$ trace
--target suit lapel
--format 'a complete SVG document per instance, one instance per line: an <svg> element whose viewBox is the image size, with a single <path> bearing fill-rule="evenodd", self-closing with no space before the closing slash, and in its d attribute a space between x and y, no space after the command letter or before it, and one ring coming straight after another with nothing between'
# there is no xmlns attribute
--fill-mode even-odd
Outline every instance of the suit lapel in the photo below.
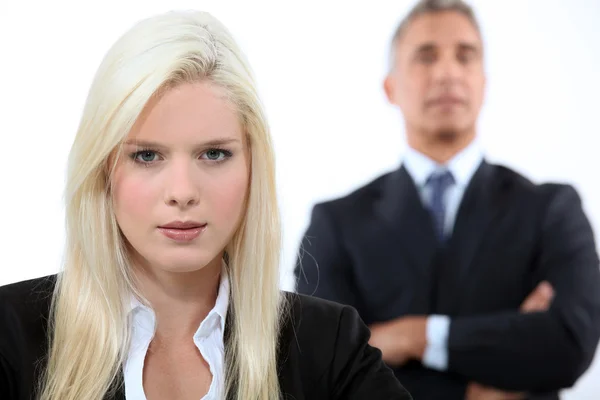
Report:
<svg viewBox="0 0 600 400"><path fill-rule="evenodd" d="M294 326L299 326L301 315L296 307L290 307L289 313L283 321L280 327L280 335L278 340L277 353L277 372L281 389L285 399L289 398L287 393L302 393L302 387L298 386L302 381L296 369L288 363L291 343L296 343L295 336ZM227 313L224 334L224 348L230 347L232 325L233 323L234 311L230 300L230 307ZM293 304L295 294L284 292L283 296L287 296L287 301ZM235 389L227 395L225 400L234 400L236 397ZM223 371L229 371L226 366Z"/></svg>
<svg viewBox="0 0 600 400"><path fill-rule="evenodd" d="M121 367L116 378L115 379L112 384L112 389L105 395L104 400L126 400L125 393L123 369L122 367Z"/></svg>
<svg viewBox="0 0 600 400"><path fill-rule="evenodd" d="M230 291L229 305L226 317L225 322L223 337L224 345L224 349L228 349L231 345L230 343L231 339L231 334L234 315L235 311L233 307L233 301L231 297L231 293ZM236 394L233 390L225 395L225 400L233 400L236 398ZM229 369L227 365L226 366L227 359L224 359L224 364L223 373L225 374ZM224 383L226 380L224 378Z"/></svg>
<svg viewBox="0 0 600 400"><path fill-rule="evenodd" d="M414 182L403 166L389 175L387 180L384 184L382 196L379 203L379 212L390 235L393 246L390 253L390 258L405 257L407 262L414 267L419 274L427 276L429 273L434 254L438 245L436 239L430 214L424 207Z"/></svg>
<svg viewBox="0 0 600 400"><path fill-rule="evenodd" d="M460 304L460 296L473 266L473 262L478 250L487 236L488 229L492 226L495 219L502 215L505 210L503 204L506 194L506 182L498 173L497 167L489 165L484 160L474 175L465 192L458 211L452 235L447 245L446 262L439 274L440 286L439 304L446 312L456 312Z"/></svg>

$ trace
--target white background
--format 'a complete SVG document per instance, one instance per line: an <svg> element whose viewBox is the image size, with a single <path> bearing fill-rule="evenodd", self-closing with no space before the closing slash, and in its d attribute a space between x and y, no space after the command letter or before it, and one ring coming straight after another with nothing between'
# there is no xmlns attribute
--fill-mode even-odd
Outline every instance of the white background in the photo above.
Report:
<svg viewBox="0 0 600 400"><path fill-rule="evenodd" d="M257 1L107 0L92 2L0 0L0 223L1 284L53 273L59 269L63 242L63 219L62 196L66 159L93 74L109 46L138 19L171 9L194 8L211 12L229 26L247 54L254 69L273 132L277 152L279 193L284 226L282 287L293 290L294 284L291 272L301 235L306 228L313 203L342 195L398 165L405 145L400 114L386 103L382 89L390 34L413 1L309 1L295 2ZM491 161L504 163L537 181L550 180L574 183L597 233L600 228L600 185L598 181L600 92L600 0L480 0L472 2L480 20L485 40L488 81L487 99L479 124L479 136ZM565 400L597 400L600 396L600 353L594 365L573 389L565 392Z"/></svg>

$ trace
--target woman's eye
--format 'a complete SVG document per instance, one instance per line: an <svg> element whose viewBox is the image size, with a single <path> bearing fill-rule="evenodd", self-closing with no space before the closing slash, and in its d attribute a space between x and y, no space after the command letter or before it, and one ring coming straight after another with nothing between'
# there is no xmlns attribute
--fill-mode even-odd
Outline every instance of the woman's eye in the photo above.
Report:
<svg viewBox="0 0 600 400"><path fill-rule="evenodd" d="M227 155L224 151L215 149L211 149L211 150L206 151L203 156L207 159L213 161L220 161L227 157Z"/></svg>
<svg viewBox="0 0 600 400"><path fill-rule="evenodd" d="M138 161L145 163L156 161L157 154L153 151L141 151L136 153L135 160Z"/></svg>

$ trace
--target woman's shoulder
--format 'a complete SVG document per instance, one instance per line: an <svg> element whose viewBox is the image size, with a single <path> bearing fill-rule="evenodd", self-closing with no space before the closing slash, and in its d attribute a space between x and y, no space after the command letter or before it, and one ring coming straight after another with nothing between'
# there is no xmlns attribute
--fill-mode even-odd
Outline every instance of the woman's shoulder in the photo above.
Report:
<svg viewBox="0 0 600 400"><path fill-rule="evenodd" d="M285 319L280 340L280 367L284 392L289 384L300 376L305 398L363 399L368 397L374 399L395 399L410 400L410 396L395 377L393 373L382 361L380 351L369 345L370 331L353 307L314 297L295 293L284 292L285 304ZM288 393L295 393L292 388Z"/></svg>
<svg viewBox="0 0 600 400"><path fill-rule="evenodd" d="M370 333L357 312L353 307L312 296L289 292L284 292L284 308L283 337L293 337L294 344L305 354L314 353L316 357L323 359L334 356L336 343L347 338L363 342L367 342ZM347 333L352 333L351 337L347 337Z"/></svg>
<svg viewBox="0 0 600 400"><path fill-rule="evenodd" d="M352 307L315 297L291 292L283 292L284 300L283 312L284 318L282 326L282 337L284 344L289 339L292 343L292 348L296 348L302 355L316 357L315 361L323 360L323 365L329 364L328 358L333 357L333 347L338 338L340 325L351 321L355 323L361 322L357 312Z"/></svg>
<svg viewBox="0 0 600 400"><path fill-rule="evenodd" d="M9 311L15 312L28 310L29 311L37 307L44 308L50 304L56 282L57 275L51 275L43 277L27 280L0 286L0 312L5 313Z"/></svg>
<svg viewBox="0 0 600 400"><path fill-rule="evenodd" d="M0 332L0 356L9 361L19 362L24 353L31 354L32 349L36 349L46 341L48 317L56 279L56 274L43 277L0 286L0 324L3 328Z"/></svg>
<svg viewBox="0 0 600 400"><path fill-rule="evenodd" d="M29 292L33 290L37 292L40 288L43 290L53 290L56 283L57 274L50 275L21 281L0 286L0 295L21 294Z"/></svg>
<svg viewBox="0 0 600 400"><path fill-rule="evenodd" d="M284 291L283 294L288 311L293 314L291 316L301 317L301 314L306 314L310 315L311 319L322 319L326 322L332 322L332 318L334 319L338 318L344 312L355 312L354 308L350 306L327 300L313 296Z"/></svg>
<svg viewBox="0 0 600 400"><path fill-rule="evenodd" d="M316 341L323 343L336 340L340 329L340 325L345 326L349 325L360 326L364 326L363 322L358 313L353 307L335 302L312 296L289 292L284 292L285 303L285 326L293 330L297 340L302 344L302 338L308 342Z"/></svg>

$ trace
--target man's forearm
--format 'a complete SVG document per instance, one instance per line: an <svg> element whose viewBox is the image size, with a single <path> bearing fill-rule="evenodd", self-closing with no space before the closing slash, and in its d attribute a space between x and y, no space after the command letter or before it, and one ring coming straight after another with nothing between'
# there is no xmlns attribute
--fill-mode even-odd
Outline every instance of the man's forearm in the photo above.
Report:
<svg viewBox="0 0 600 400"><path fill-rule="evenodd" d="M587 368L592 360L597 342L583 343L577 340L555 311L524 314L510 312L486 316L452 318L448 341L448 369L462 375L470 381L474 381L503 390L536 392L545 391L555 391L572 385Z"/></svg>

